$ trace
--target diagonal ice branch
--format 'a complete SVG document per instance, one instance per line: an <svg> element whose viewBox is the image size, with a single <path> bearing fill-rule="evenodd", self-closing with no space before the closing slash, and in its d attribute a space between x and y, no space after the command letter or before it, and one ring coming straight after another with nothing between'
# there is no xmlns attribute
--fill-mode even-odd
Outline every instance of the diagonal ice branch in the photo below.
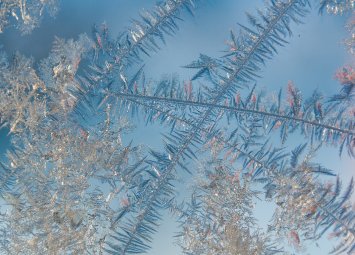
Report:
<svg viewBox="0 0 355 255"><path fill-rule="evenodd" d="M141 14L142 21L134 21L133 27L126 32L122 33L117 40L117 42L108 41L110 47L107 48L109 54L114 60L113 64L119 67L127 65L140 59L139 53L143 53L149 56L149 51L156 51L159 47L156 40L162 41L165 44L164 34L174 34L178 27L176 23L177 20L181 20L181 12L185 9L191 14L197 0L166 0L166 1L155 6L155 11L149 12L145 12ZM104 48L105 42L98 30L95 34L96 40L99 48ZM107 31L104 29L104 36L107 36Z"/></svg>

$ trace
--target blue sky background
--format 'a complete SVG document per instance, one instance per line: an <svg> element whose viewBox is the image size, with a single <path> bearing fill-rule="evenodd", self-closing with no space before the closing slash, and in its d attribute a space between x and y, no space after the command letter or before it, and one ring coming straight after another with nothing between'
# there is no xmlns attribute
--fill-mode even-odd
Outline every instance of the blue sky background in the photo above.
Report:
<svg viewBox="0 0 355 255"><path fill-rule="evenodd" d="M264 88L268 91L277 91L280 87L284 88L290 79L303 91L306 98L316 88L327 95L335 94L341 86L333 78L336 70L344 64L352 61L341 42L347 35L344 25L348 17L344 16L319 15L314 7L312 13L304 20L305 24L292 27L294 35L287 47L279 49L279 54L267 63L258 82L258 86ZM175 73L182 79L188 80L193 74L189 71L181 67L198 58L200 53L216 57L221 56L231 29L238 31L237 23L246 24L245 12L255 13L256 8L263 8L264 4L262 0L225 0L215 1L209 0L207 4L200 4L195 16L184 15L185 22L179 23L180 29L175 37L167 37L167 44L156 54L144 59L147 76L158 79L163 75ZM144 8L149 10L154 6L155 0L62 0L61 7L56 19L45 19L40 28L35 30L30 36L20 36L18 31L10 28L0 35L0 43L9 54L17 50L28 56L33 56L35 60L39 60L47 56L55 36L66 38L76 37L81 33L91 33L92 24L107 23L111 33L116 34L126 29L131 18L138 18L138 12ZM174 240L172 236L177 231L175 223L167 216L154 240L152 250L147 254L152 255L180 255L181 251L173 244ZM344 156L341 160L334 148L326 148L321 151L318 158L323 165L338 171L345 181L354 175L355 160ZM143 122L137 122L138 129L131 135L136 141L155 147L160 147L157 137L162 130L157 126L143 126ZM318 243L320 248L313 246L308 249L306 254L326 254L332 244L326 239ZM258 205L257 210L257 215L266 225L265 218L266 205ZM299 137L291 135L290 142L296 146L299 142ZM2 134L0 151L6 147Z"/></svg>

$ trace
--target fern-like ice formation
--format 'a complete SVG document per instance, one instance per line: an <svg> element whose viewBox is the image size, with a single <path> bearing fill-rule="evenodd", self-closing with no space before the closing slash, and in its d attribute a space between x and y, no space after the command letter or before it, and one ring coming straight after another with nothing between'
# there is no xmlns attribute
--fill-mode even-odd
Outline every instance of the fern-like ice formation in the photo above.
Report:
<svg viewBox="0 0 355 255"><path fill-rule="evenodd" d="M335 95L325 100L322 95L316 91L310 99L303 100L300 92L291 81L287 87L287 100L282 100L282 91L279 92L275 100L270 100L273 96L266 97L263 93L259 93L253 88L244 99L239 92L233 97L224 101L224 104L218 104L206 103L205 99L200 91L194 92L192 89L192 81L181 86L178 80L174 79L160 81L153 92L141 91L137 89L131 93L123 92L112 92L106 91L101 96L107 101L111 101L118 98L126 102L126 106L134 114L138 108L143 108L151 121L154 118L163 122L169 122L173 127L177 120L191 126L195 124L185 118L189 111L196 111L210 107L218 111L225 112L229 122L236 121L234 122L247 123L249 116L260 117L260 125L265 132L269 133L275 130L280 130L281 141L285 142L290 132L299 129L304 136L314 140L323 141L329 144L336 145L341 145L340 155L345 146L349 154L353 156L353 143L354 137L353 124L351 110L348 105L335 107L333 101L338 102L341 98L344 104L345 97L350 100L349 105L353 102L350 95L345 96L345 86L352 86L350 81L344 81L344 88L341 94ZM352 67L344 68L342 72L338 72L339 79L349 79L352 74L341 74L347 72L352 72ZM349 93L352 93L352 88L349 88ZM347 76L341 78L340 75Z"/></svg>
<svg viewBox="0 0 355 255"><path fill-rule="evenodd" d="M333 171L311 161L313 154L324 144L331 144L354 157L354 72L352 66L345 66L335 75L342 85L340 93L328 98L315 91L306 101L292 82L288 83L286 100L281 91L275 96L265 95L255 86L247 90L248 85L256 80L263 65L277 53L277 47L284 46L291 35L291 23L299 23L308 11L309 3L305 0L270 1L265 11L258 11L258 16L247 15L250 26L242 26L239 34L231 33L225 55L217 60L201 54L199 59L185 67L198 70L189 82L182 82L174 78L155 83L146 78L141 62L164 43L166 35L174 34L183 11L193 12L196 0L167 0L158 4L153 11L141 13L141 21L133 20L133 25L116 39L111 39L107 26L93 27L93 40L82 34L75 40L55 39L51 54L39 64L38 72L31 61L17 53L10 62L3 53L0 60L0 122L9 132L11 139L11 149L7 152L5 161L0 164L0 193L6 204L1 207L1 250L7 254L128 254L143 253L149 250L151 241L161 219L161 210L171 208L179 212L181 226L180 243L185 254L285 254L287 249L278 248L273 244L288 238L296 250L302 248L309 240L316 241L329 231L331 236L341 240L333 253L354 252L354 213L349 203L353 187L352 180L343 192L339 178L326 184L320 176L334 176ZM144 114L147 122L159 121L170 126L170 132L163 135L165 142L165 152L147 150L131 145L124 145L121 136L132 128L125 117L129 111L134 115ZM175 182L180 176L179 169L196 174L189 164L190 159L209 157L210 162L202 168L203 177L196 183L192 201L184 206L176 206ZM276 209L268 230L258 229L253 214L253 199L263 191L265 199L273 202ZM310 145L301 145L289 153L286 149L273 146L267 140L275 130L279 130L282 144L292 132L299 130ZM351 1L321 1L320 10ZM16 5L7 5L6 19ZM35 1L20 1L24 14L29 13L22 6ZM263 187L256 192L252 186L262 182ZM309 151L301 162L300 158L309 147ZM234 124L226 128L225 122Z"/></svg>
<svg viewBox="0 0 355 255"><path fill-rule="evenodd" d="M255 72L259 70L265 59L272 57L276 50L274 47L275 43L283 45L285 42L281 36L285 36L290 33L289 24L290 20L299 22L298 16L302 17L305 13L308 5L308 1L295 1L281 2L277 1L272 3L265 15L262 12L260 21L250 15L250 20L257 30L254 31L246 27L238 40L233 40L236 51L232 52L232 57L227 57L227 62L219 66L223 70L228 73L225 77L218 73L211 80L213 87L206 96L206 100L213 104L217 104L233 93L246 82L252 80L255 76ZM150 187L151 191L141 198L140 202L143 206L136 215L118 235L113 238L122 242L122 246L110 246L117 253L125 254L131 252L142 252L147 247L144 242L154 230L154 223L159 219L159 215L156 211L166 196L171 196L173 192L171 181L175 179L176 172L174 168L179 167L186 169L183 162L184 157L196 157L192 150L191 146L195 146L204 142L199 136L201 127L206 128L211 124L217 113L212 106L193 116L195 126L189 128L185 131L177 131L175 135L171 136L170 141L166 146L167 150L165 154L152 152L153 159L149 162L157 173L151 182ZM201 68L194 63L191 67ZM202 70L207 69L202 66Z"/></svg>

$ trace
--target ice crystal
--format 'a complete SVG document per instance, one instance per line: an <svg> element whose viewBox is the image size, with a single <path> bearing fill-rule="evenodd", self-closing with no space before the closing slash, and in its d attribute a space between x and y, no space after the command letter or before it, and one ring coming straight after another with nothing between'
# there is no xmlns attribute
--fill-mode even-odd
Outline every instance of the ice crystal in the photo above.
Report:
<svg viewBox="0 0 355 255"><path fill-rule="evenodd" d="M55 38L51 54L38 64L18 53L9 59L5 54L0 54L0 123L10 137L10 145L4 160L0 161L0 194L3 201L0 212L0 250L6 254L132 254L147 252L162 217L161 210L168 208L179 214L180 229L179 240L184 254L287 254L287 250L274 243L287 240L296 252L303 250L309 240L317 241L328 231L331 237L341 241L332 251L354 253L354 212L349 202L354 185L353 180L343 189L339 178L335 179L333 171L313 162L313 156L323 145L332 145L354 157L354 71L351 65L345 66L337 72L336 77L341 84L341 91L334 96L324 97L316 90L310 98L305 98L293 82L288 83L285 100L281 90L276 96L263 93L256 85L247 87L258 79L262 68L278 51L278 47L287 45L293 23L299 24L309 11L310 3L305 0L277 0L268 2L266 8L255 15L247 14L249 26L241 25L240 33L231 32L225 55L220 58L213 58L203 55L184 67L197 70L190 80L182 81L175 77L157 82L147 77L141 64L146 56L160 49L159 41L165 43L165 36L175 33L183 10L191 13L197 0L167 0L156 5L152 12L141 12L140 21L134 20L131 26L116 39L112 39L106 24L93 27L92 39L80 34L76 40ZM45 6L53 6L54 1L1 1L0 6L0 31L10 24L8 18L12 16L19 21L21 32L26 33L38 25ZM132 128L129 118L142 115L149 124L158 121L170 128L163 136L163 151L142 148L134 142L127 144L122 136ZM200 177L194 184L191 201L179 205L175 183L180 177L180 170L196 174L190 161L206 161ZM267 229L257 228L258 222L253 213L255 202L263 198L274 205L275 212ZM308 141L291 151L272 145L268 140L274 131L279 131L282 145L296 129ZM353 1L321 1L320 11L326 9L337 14L353 8ZM329 183L324 181L320 175L329 177Z"/></svg>
<svg viewBox="0 0 355 255"><path fill-rule="evenodd" d="M348 51L349 52L353 55L355 55L355 14L352 14L352 15L347 24L346 23L346 28L349 33L349 36L344 41L346 47Z"/></svg>
<svg viewBox="0 0 355 255"><path fill-rule="evenodd" d="M130 151L135 148L124 147L110 136L99 137L83 135L83 130L79 127L70 127L58 129L50 126L32 134L31 140L20 140L22 149L15 150L12 155L13 160L8 168L14 171L17 189L2 195L9 207L8 212L3 216L7 223L6 231L8 244L1 248L10 252L7 254L60 254L67 253L84 254L88 251L98 253L102 248L99 244L110 232L111 219L125 193L129 177L134 172L127 172L131 159Z"/></svg>
<svg viewBox="0 0 355 255"><path fill-rule="evenodd" d="M223 255L246 254L254 255L269 254L275 254L282 251L272 246L265 234L255 228L256 220L253 215L254 200L258 194L250 188L250 181L246 178L242 178L240 171L232 172L227 166L220 163L211 164L210 162L206 164L205 169L207 178L198 181L195 194L193 194L190 211L182 213L180 220L182 225L181 240L180 244L186 254L219 254Z"/></svg>
<svg viewBox="0 0 355 255"><path fill-rule="evenodd" d="M121 139L122 132L127 131L130 127L123 118L111 117L112 111L109 107L103 110L106 115L103 122L96 125L91 123L90 128L83 122L76 122L69 116L74 114L75 101L68 101L70 97L75 97L70 93L85 93L75 75L81 57L91 44L87 37L83 36L77 41L71 40L67 42L57 39L52 54L42 62L41 79L32 66L32 61L18 54L14 58L12 63L7 63L4 58L2 65L1 115L2 121L9 128L11 135L11 150L6 154L9 162L0 164L6 176L2 176L2 182L7 188L0 190L6 204L6 210L1 216L1 220L6 223L0 227L6 235L6 242L1 243L0 249L8 254L61 254L66 253L85 254L89 251L95 253L102 252L104 239L111 231L112 219L119 209L128 206L130 194L128 188L135 179L140 160L136 147L124 146Z"/></svg>
<svg viewBox="0 0 355 255"><path fill-rule="evenodd" d="M321 0L321 10L323 10L325 8L327 12L336 15L341 15L346 12L349 11L354 10L355 5L355 1L353 0Z"/></svg>
<svg viewBox="0 0 355 255"><path fill-rule="evenodd" d="M0 33L4 32L4 29L12 23L12 20L16 20L17 24L16 27L20 30L22 34L27 34L31 33L34 28L38 27L42 19L45 12L48 12L52 17L56 14L58 7L58 0L2 0L0 3Z"/></svg>

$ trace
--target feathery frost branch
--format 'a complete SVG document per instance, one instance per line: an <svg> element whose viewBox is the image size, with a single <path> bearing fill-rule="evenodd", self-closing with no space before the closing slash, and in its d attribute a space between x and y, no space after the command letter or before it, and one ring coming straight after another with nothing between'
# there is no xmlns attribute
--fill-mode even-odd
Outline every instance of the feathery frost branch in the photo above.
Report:
<svg viewBox="0 0 355 255"><path fill-rule="evenodd" d="M150 12L145 11L140 14L142 21L134 20L131 28L126 32L121 33L116 40L110 39L108 33L106 25L102 29L94 28L94 35L97 51L103 51L104 55L107 54L109 58L104 57L105 61L102 60L104 65L110 65L110 70L117 66L121 71L121 68L141 61L141 53L150 56L150 52L154 52L161 48L159 46L159 40L165 44L165 34L171 35L175 34L178 28L177 21L181 19L181 14L183 10L185 10L192 14L197 0L168 0L155 6L155 10Z"/></svg>
<svg viewBox="0 0 355 255"><path fill-rule="evenodd" d="M353 156L354 138L355 131L353 122L347 115L345 110L342 117L338 107L323 105L321 97L316 93L302 105L300 95L295 98L288 98L288 102L289 106L281 107L280 96L276 103L270 105L258 98L258 102L244 102L239 94L230 100L226 100L224 105L207 103L202 96L198 95L194 96L192 92L182 92L182 86L175 86L176 82L163 81L164 87L160 92L154 92L154 95L139 93L137 87L135 93L117 92L108 92L104 96L106 101L110 97L128 101L135 103L143 102L147 105L146 112L154 106L162 112L176 112L181 109L180 115L185 115L185 108L191 109L211 108L224 111L230 119L236 118L239 123L244 115L254 115L262 118L263 127L270 130L275 129L283 130L287 125L289 129L295 130L297 128L301 129L302 133L320 141L325 141L334 144L341 144L345 142L347 146L349 154ZM296 90L293 86L289 84L289 90ZM296 107L300 108L295 112ZM255 99L258 96L254 95Z"/></svg>

